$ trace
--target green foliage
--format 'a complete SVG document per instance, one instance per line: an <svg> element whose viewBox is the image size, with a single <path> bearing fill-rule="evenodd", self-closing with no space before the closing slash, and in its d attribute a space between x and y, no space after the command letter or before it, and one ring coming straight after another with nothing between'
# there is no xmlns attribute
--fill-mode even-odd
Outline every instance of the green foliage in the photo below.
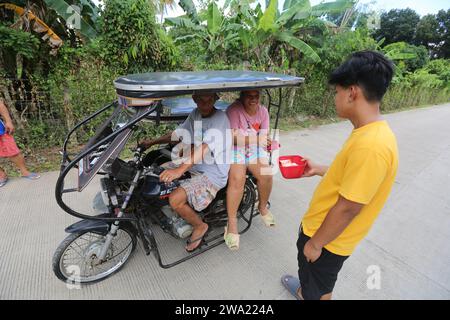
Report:
<svg viewBox="0 0 450 320"><path fill-rule="evenodd" d="M219 32L221 26L224 19L224 18L220 11L215 2L212 2L208 7L207 24L207 28L209 32L209 33L214 34L218 32Z"/></svg>
<svg viewBox="0 0 450 320"><path fill-rule="evenodd" d="M16 30L6 26L0 25L0 49L6 53L15 54L13 55L19 54L28 59L32 59L38 48L39 43L39 39L34 35L24 31L20 30Z"/></svg>
<svg viewBox="0 0 450 320"><path fill-rule="evenodd" d="M30 33L8 27L0 24L0 66L4 66L8 74L11 75L17 76L17 78L21 78L23 71L23 64L22 57L31 61L37 53L40 41L37 37Z"/></svg>
<svg viewBox="0 0 450 320"><path fill-rule="evenodd" d="M370 37L368 31L365 29L358 29L354 31L347 31L328 36L327 41L323 41L321 46L317 50L317 51L322 61L315 66L305 64L299 65L299 70L300 74L304 74L307 79L315 78L323 80L326 80L329 74L343 62L353 52L364 50L375 50L378 48L378 44L374 39Z"/></svg>
<svg viewBox="0 0 450 320"><path fill-rule="evenodd" d="M66 120L60 125L64 125L66 132L74 125L103 106L116 99L116 93L111 81L119 76L118 71L113 69L96 57L95 53L98 49L94 43L93 45L78 49L63 47L59 53L59 58L53 67L53 71L49 76L47 84L51 99L50 103L54 107L53 112L59 114L58 118ZM77 137L79 143L84 142L93 134L100 123L103 119L99 118L82 129ZM57 140L61 141L64 135Z"/></svg>
<svg viewBox="0 0 450 320"><path fill-rule="evenodd" d="M388 12L381 15L381 20L380 29L376 31L375 36L378 40L379 39L385 38L385 43L388 44L396 42L405 41L403 42L413 43L416 27L420 20L420 16L413 10L408 8L406 9L393 9Z"/></svg>
<svg viewBox="0 0 450 320"><path fill-rule="evenodd" d="M397 42L388 45L383 48L383 51L387 57L395 62L397 67L401 73L408 72L413 72L418 69L422 68L429 60L428 50L423 46L417 46L405 43L406 42Z"/></svg>
<svg viewBox="0 0 450 320"><path fill-rule="evenodd" d="M73 3L68 3L62 0L43 0L46 4L48 8L55 10L58 14L61 17L70 24L78 23L79 25L73 27L79 28L79 32L87 38L92 39L97 36L97 32L95 28L95 23L98 17L98 11L96 6L91 2L87 0L84 0ZM82 5L82 11L78 12L71 7L73 5Z"/></svg>
<svg viewBox="0 0 450 320"><path fill-rule="evenodd" d="M172 28L171 33L175 36L175 40L178 45L185 43L191 43L193 40L195 44L200 44L194 56L198 56L198 51L206 53L204 58L209 62L216 60L222 60L226 59L227 54L232 48L237 48L238 38L237 30L241 29L241 25L233 23L231 19L226 18L222 10L218 8L215 2L211 2L204 11L197 14L197 11L190 10L185 16L170 18L166 18L166 25Z"/></svg>
<svg viewBox="0 0 450 320"><path fill-rule="evenodd" d="M170 69L177 65L176 56L176 49L171 42L165 35L161 42L161 32L155 21L155 17L154 10L147 0L107 0L102 14L101 25L102 36L101 43L105 53L105 59L117 67L123 69L125 73L152 71Z"/></svg>
<svg viewBox="0 0 450 320"><path fill-rule="evenodd" d="M448 102L450 98L450 90L441 88L431 88L426 84L428 80L424 81L418 81L413 87L408 83L393 83L383 99L381 107L384 112L391 112L408 108L427 105L434 105Z"/></svg>
<svg viewBox="0 0 450 320"><path fill-rule="evenodd" d="M272 32L276 30L277 29L276 22L276 17L278 8L278 1L276 0L270 0L269 6L267 8L264 12L263 16L259 20L258 26L258 30L262 30L266 32Z"/></svg>
<svg viewBox="0 0 450 320"><path fill-rule="evenodd" d="M401 83L409 88L419 87L423 88L440 89L449 91L450 87L450 60L438 59L440 60L433 60L426 64L423 68L419 69L412 73L408 73L400 79L402 81L396 81L397 83Z"/></svg>
<svg viewBox="0 0 450 320"><path fill-rule="evenodd" d="M195 23L199 23L200 21L198 15L197 10L193 1L191 0L180 0L179 3L180 7L182 7L184 11L185 11L188 17Z"/></svg>
<svg viewBox="0 0 450 320"><path fill-rule="evenodd" d="M439 39L441 44L436 48L436 56L440 58L446 58L446 59L450 58L450 9L446 10L440 10L436 16L439 26L438 32L439 34Z"/></svg>
<svg viewBox="0 0 450 320"><path fill-rule="evenodd" d="M363 50L381 50L397 64L397 73L382 103L383 110L392 111L413 106L450 101L450 61L446 59L429 60L427 47L432 58L446 55L448 42L448 11L443 10L436 15L424 16L413 30L409 27L415 19L413 13L399 10L385 14L385 23L381 31L386 33L386 46L381 49L384 40L375 40L364 26L367 16L364 12L356 12L354 0L342 0L321 3L312 7L309 0L285 0L280 7L278 1L266 1L266 10L253 0L226 0L222 8L217 1L202 0L197 8L192 0L179 1L186 14L179 17L166 19L165 30L156 24L153 4L161 4L166 1L130 0L106 0L104 10L100 13L90 0L33 1L33 10L42 9L41 18L60 34L65 43L56 56L49 56L49 50L35 34L16 30L0 25L0 52L4 69L0 69L0 90L9 90L18 119L23 119L23 129L18 128L17 142L28 149L60 146L68 130L85 117L117 98L112 82L115 78L126 73L166 70L244 70L269 71L303 76L307 80L299 89L284 89L282 117L297 120L314 118L325 119L335 117L334 93L327 83L328 75L353 52ZM80 41L79 35L65 28L53 3L83 5L81 14L98 32L98 36L87 43ZM77 144L84 144L104 119L99 119L81 128L75 137ZM156 127L148 123L142 126L149 136L159 135L174 126ZM16 63L24 66L22 79L9 79L16 74ZM404 37L407 29L407 42L396 42L398 37ZM11 15L5 15L10 25L15 21ZM10 0L23 6L28 1ZM356 31L343 26L357 25Z"/></svg>
<svg viewBox="0 0 450 320"><path fill-rule="evenodd" d="M313 47L308 43L314 33L320 32L326 29L326 23L322 20L317 18L330 10L331 12L341 11L353 6L354 1L348 0L341 0L311 7L309 0L284 1L282 13L278 12L278 0L269 0L266 9L263 13L259 4L252 10L249 1L240 1L230 0L224 3L224 8L230 8L230 13L225 17L223 9L219 9L215 2L210 2L206 10L199 13L190 6L191 1L183 1L182 7L187 10L185 16L166 19L166 24L172 28L171 33L177 35L176 39L177 43L189 42L195 38L200 39L207 48L205 59L209 62L224 60L229 63L235 63L241 60L251 60L267 69L277 68L283 63L287 63L289 68L300 57L310 62L319 62L320 58ZM285 51L284 59L280 59L280 51Z"/></svg>
<svg viewBox="0 0 450 320"><path fill-rule="evenodd" d="M406 80L409 82L411 87L421 87L437 89L442 88L444 85L444 81L440 80L438 76L435 74L431 74L426 70L420 69L413 73L409 74L406 76Z"/></svg>
<svg viewBox="0 0 450 320"><path fill-rule="evenodd" d="M437 59L429 62L428 62L424 68L428 73L432 74L437 75L439 79L447 83L447 86L450 85L450 59Z"/></svg>
<svg viewBox="0 0 450 320"><path fill-rule="evenodd" d="M436 15L432 14L428 14L421 18L419 23L416 28L415 43L423 45L427 47L433 47L440 42L439 37L440 39L439 31L438 33L439 27L439 23L436 18Z"/></svg>

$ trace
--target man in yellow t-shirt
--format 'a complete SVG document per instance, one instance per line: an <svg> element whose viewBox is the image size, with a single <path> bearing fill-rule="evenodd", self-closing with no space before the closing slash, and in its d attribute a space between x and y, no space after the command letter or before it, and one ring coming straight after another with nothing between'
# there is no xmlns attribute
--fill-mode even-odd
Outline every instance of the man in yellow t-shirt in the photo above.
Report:
<svg viewBox="0 0 450 320"><path fill-rule="evenodd" d="M331 74L329 83L335 86L335 103L338 116L349 119L355 128L329 167L316 164L310 160L306 160L308 165L303 176L307 177L318 175L323 177L314 194L309 207L302 220L299 238L297 242L298 252L299 278L288 275L283 276L281 280L283 284L297 299L330 299L338 274L344 262L352 253L358 244L367 234L389 196L397 172L398 162L398 153L396 139L387 122L382 120L380 112L380 104L393 76L393 64L380 53L373 51L361 51L354 54Z"/></svg>

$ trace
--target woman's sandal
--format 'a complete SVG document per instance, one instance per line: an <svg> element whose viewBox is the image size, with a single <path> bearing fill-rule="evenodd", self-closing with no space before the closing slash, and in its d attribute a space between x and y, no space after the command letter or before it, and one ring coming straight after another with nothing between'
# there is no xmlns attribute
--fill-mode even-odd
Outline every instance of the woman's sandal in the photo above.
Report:
<svg viewBox="0 0 450 320"><path fill-rule="evenodd" d="M267 227L271 227L275 226L275 221L274 217L270 211L268 209L266 215L262 215L260 212L260 216L264 223Z"/></svg>
<svg viewBox="0 0 450 320"><path fill-rule="evenodd" d="M194 240L192 240L189 238L186 242L186 244L187 246L193 243L198 242L200 243L194 248L195 249L189 250L186 248L185 247L186 252L191 253L200 248L205 244L206 244L206 242L204 238L208 235L209 231L209 226L207 230L201 237L200 237Z"/></svg>
<svg viewBox="0 0 450 320"><path fill-rule="evenodd" d="M240 235L238 234L230 233L229 234L227 230L228 228L228 224L225 228L224 239L226 244L230 250L235 251L239 249L239 241Z"/></svg>

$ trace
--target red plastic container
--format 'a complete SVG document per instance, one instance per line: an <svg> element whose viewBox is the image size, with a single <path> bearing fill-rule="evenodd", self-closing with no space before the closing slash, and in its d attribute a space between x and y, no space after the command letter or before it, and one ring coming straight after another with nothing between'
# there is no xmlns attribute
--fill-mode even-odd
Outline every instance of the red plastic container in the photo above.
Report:
<svg viewBox="0 0 450 320"><path fill-rule="evenodd" d="M307 162L303 160L302 156L296 155L290 155L286 156L280 156L278 160L279 164L279 166L282 176L287 179L292 179L299 178L303 175L306 165L307 167ZM287 160L293 163L298 164L294 166L286 166L286 162Z"/></svg>

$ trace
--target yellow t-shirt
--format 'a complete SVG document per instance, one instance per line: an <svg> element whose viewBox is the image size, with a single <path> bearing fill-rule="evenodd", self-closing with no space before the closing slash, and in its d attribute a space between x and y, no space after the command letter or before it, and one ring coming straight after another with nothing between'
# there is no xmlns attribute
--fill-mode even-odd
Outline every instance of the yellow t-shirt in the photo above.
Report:
<svg viewBox="0 0 450 320"><path fill-rule="evenodd" d="M350 136L322 179L315 191L308 210L302 220L303 233L311 238L320 227L329 211L337 202L339 194L347 199L364 205L361 211L340 235L324 247L336 255L348 256L352 253L359 242L366 236L386 201L393 185L397 171L398 163L398 154L396 138L386 121L376 121L352 131Z"/></svg>

